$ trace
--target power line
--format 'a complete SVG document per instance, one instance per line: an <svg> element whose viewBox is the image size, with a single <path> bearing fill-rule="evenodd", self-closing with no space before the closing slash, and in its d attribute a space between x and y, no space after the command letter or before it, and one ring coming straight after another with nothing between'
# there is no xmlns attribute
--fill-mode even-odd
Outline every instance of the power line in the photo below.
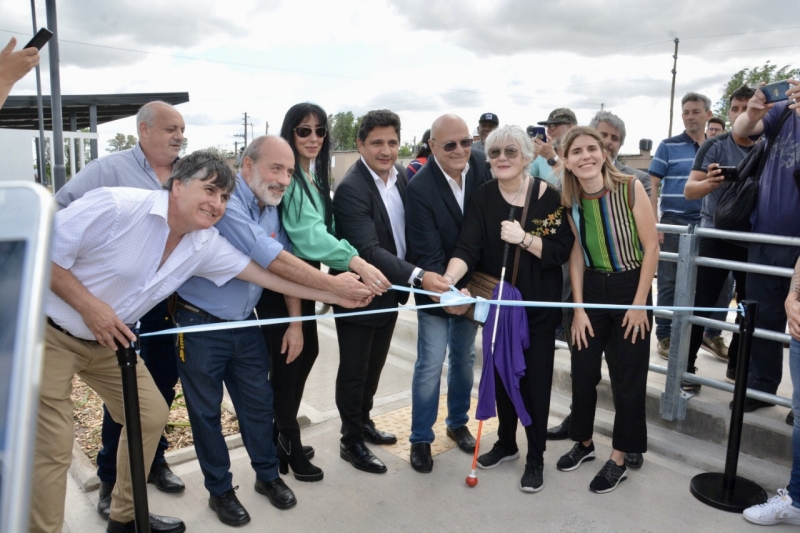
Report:
<svg viewBox="0 0 800 533"><path fill-rule="evenodd" d="M699 52L691 54L683 54L685 55L692 56L712 54L729 53L749 51L771 50L778 49L792 48L800 46L800 45L789 45L787 46L770 47L758 48L745 49L727 50L719 51Z"/></svg>

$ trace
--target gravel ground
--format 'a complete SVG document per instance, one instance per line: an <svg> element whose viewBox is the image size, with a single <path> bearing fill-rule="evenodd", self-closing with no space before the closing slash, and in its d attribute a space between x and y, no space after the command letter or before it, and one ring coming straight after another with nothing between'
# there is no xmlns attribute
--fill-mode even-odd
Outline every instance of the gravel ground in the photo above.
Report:
<svg viewBox="0 0 800 533"><path fill-rule="evenodd" d="M102 401L93 390L89 387L76 375L73 379L72 399L74 403L74 422L75 436L87 456L95 463L97 454L101 446L101 431L103 415ZM180 382L176 386L176 398L171 409L166 433L171 449L178 449L193 445L193 437L189 423L188 413L186 409ZM223 435L228 436L239 432L237 419L225 410L221 410Z"/></svg>

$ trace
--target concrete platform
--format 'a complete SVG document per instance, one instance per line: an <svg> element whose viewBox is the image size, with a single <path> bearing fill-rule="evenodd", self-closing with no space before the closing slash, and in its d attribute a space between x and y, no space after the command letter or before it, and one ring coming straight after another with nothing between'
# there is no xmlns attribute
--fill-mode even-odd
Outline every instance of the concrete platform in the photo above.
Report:
<svg viewBox="0 0 800 533"><path fill-rule="evenodd" d="M517 438L524 458L478 474L479 486L470 490L464 481L471 467L471 456L441 441L432 474L417 474L408 464L406 441L391 449L369 446L390 469L386 475L372 475L357 471L338 457L339 421L333 394L339 353L332 321L320 321L321 353L308 382L301 415L309 426L303 428L303 442L316 448L315 464L325 470L325 479L318 483L301 483L290 474L284 478L297 495L298 507L280 512L253 490L254 475L239 437L229 437L234 485L239 485L238 496L253 518L242 530L295 532L312 531L567 531L753 531L757 528L738 515L722 512L699 503L688 491L691 477L704 471L723 471L730 394L706 388L690 401L686 421L665 423L658 414L658 403L665 377L651 372L648 382L648 420L649 452L640 471L629 470L629 478L608 495L591 494L587 486L610 453L610 436L613 420L606 372L600 388L595 437L599 459L567 474L556 470L555 461L573 445L568 441L547 443L544 490L536 494L522 493L517 486L524 467L525 437L521 427ZM745 432L738 473L762 484L770 495L789 480L791 429L783 423L787 409L773 407L745 415ZM410 386L416 352L416 315L402 312L375 402L374 417L381 422L406 418L411 401ZM208 495L192 448L170 452L169 461L188 486L185 494L167 495L148 485L151 512L182 517L191 532L228 530L207 506ZM105 525L96 513L97 490L91 490L92 466L76 460L69 481L65 532L103 531ZM569 410L569 353L557 349L550 423L557 424ZM700 375L722 379L726 365L703 352L699 357ZM484 435L482 448L488 451L497 436L492 431ZM653 341L651 363L666 364L657 355ZM779 395L791 395L791 383L782 384ZM440 416L436 430L442 441L445 424ZM476 359L476 397L481 358ZM777 526L774 531L788 531L788 527Z"/></svg>

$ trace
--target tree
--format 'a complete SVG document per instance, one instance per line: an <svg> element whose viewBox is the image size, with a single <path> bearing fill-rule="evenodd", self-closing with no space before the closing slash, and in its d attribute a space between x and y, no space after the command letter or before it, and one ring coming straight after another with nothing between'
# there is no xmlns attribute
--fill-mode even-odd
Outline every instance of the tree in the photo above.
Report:
<svg viewBox="0 0 800 533"><path fill-rule="evenodd" d="M398 157L403 158L411 157L415 154L414 146L408 143L404 143L399 149L398 153Z"/></svg>
<svg viewBox="0 0 800 533"><path fill-rule="evenodd" d="M135 146L138 141L136 137L132 135L125 136L123 133L117 133L114 138L108 141L108 146L105 151L112 153L132 148Z"/></svg>
<svg viewBox="0 0 800 533"><path fill-rule="evenodd" d="M188 146L188 138L184 137L183 141L182 142L179 154L182 158L185 154Z"/></svg>
<svg viewBox="0 0 800 533"><path fill-rule="evenodd" d="M736 90L745 85L756 88L760 82L770 83L790 78L796 78L800 73L800 69L795 69L788 65L779 68L768 61L762 66L751 69L747 68L741 70L735 73L728 82L725 87L722 97L715 107L714 114L725 120L728 128L731 126L728 122L728 113L730 106L730 96Z"/></svg>
<svg viewBox="0 0 800 533"><path fill-rule="evenodd" d="M233 151L225 148L221 145L214 146L210 146L205 150L224 159L233 158L235 155Z"/></svg>
<svg viewBox="0 0 800 533"><path fill-rule="evenodd" d="M335 151L355 150L357 148L356 139L357 131L363 117L358 117L357 120L351 110L347 112L340 112L335 115L329 115L328 120L329 135L331 136L332 150Z"/></svg>

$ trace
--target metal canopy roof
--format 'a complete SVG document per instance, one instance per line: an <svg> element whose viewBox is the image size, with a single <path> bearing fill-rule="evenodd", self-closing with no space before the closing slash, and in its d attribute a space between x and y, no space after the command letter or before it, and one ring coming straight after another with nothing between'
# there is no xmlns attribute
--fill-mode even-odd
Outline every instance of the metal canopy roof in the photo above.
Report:
<svg viewBox="0 0 800 533"><path fill-rule="evenodd" d="M96 95L62 95L62 112L65 129L69 127L71 114L75 114L78 129L90 127L90 106L96 106L97 114L97 125L136 115L141 106L152 101L159 100L175 105L189 102L189 92L171 93L104 94ZM38 130L37 95L9 96L0 111L0 128L6 128ZM44 130L52 130L52 121L49 95L43 95Z"/></svg>

